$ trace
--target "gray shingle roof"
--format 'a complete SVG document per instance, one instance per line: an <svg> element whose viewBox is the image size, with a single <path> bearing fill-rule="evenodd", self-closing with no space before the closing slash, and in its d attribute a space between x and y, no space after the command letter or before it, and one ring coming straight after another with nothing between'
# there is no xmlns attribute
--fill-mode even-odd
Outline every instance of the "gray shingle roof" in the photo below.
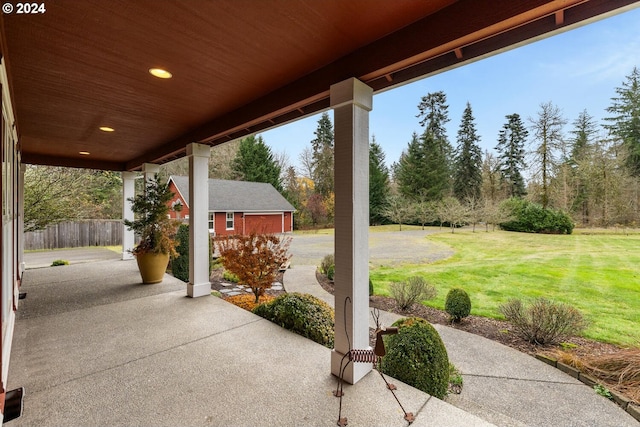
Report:
<svg viewBox="0 0 640 427"><path fill-rule="evenodd" d="M209 179L209 211L259 212L268 212L295 211L295 209L271 184L265 183ZM189 206L189 177L185 176L171 176L169 179L173 181L187 204Z"/></svg>

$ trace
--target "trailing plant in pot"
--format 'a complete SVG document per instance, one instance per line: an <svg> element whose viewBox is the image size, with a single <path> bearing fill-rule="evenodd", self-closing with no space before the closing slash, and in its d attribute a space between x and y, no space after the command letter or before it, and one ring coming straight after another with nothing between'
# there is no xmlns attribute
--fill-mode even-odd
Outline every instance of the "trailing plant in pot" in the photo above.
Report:
<svg viewBox="0 0 640 427"><path fill-rule="evenodd" d="M169 185L159 181L159 177L156 173L153 178L145 182L145 192L128 199L132 204L131 208L135 216L135 220L125 220L124 224L129 230L133 230L140 239L139 244L131 251L137 260L143 283L158 283L162 281L170 256L177 256L176 247L178 243L175 238L178 222L169 218L169 207L168 203L173 197L173 192L169 189Z"/></svg>

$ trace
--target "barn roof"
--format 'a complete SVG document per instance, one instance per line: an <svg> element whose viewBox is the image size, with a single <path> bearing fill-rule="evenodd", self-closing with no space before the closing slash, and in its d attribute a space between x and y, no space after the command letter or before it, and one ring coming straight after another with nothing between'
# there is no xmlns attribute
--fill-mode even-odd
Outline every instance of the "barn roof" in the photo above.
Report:
<svg viewBox="0 0 640 427"><path fill-rule="evenodd" d="M213 179L209 179L209 211L259 212L270 212L295 211L295 209L271 184L267 183ZM172 176L168 179L173 181L186 204L189 206L189 177L185 176Z"/></svg>

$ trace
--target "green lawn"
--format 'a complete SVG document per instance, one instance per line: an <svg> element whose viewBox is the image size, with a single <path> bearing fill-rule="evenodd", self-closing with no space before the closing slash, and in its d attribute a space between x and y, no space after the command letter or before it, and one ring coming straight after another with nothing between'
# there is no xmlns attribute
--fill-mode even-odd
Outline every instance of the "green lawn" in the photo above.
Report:
<svg viewBox="0 0 640 427"><path fill-rule="evenodd" d="M526 298L542 296L552 300L571 304L584 314L591 324L583 335L588 338L624 345L640 345L640 235L575 234L570 236L528 234L498 231L473 233L467 230L428 236L429 241L454 248L454 257L432 264L374 268L370 274L377 294L388 295L387 287L390 282L403 280L413 275L422 275L438 289L438 298L426 304L442 309L447 291L452 287L463 287L472 299L472 314L489 317L502 318L497 307L510 298Z"/></svg>

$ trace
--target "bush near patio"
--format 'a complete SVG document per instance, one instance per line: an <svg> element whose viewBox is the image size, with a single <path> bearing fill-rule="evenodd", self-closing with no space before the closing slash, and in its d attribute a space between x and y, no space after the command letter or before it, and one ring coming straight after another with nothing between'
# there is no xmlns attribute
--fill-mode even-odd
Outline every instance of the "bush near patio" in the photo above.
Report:
<svg viewBox="0 0 640 427"><path fill-rule="evenodd" d="M397 320L393 325L399 328L398 334L383 336L387 352L381 363L383 373L393 377L442 400L446 396L449 385L449 375L450 371L448 355L445 347L437 331L425 319L412 317Z"/></svg>
<svg viewBox="0 0 640 427"><path fill-rule="evenodd" d="M405 281L392 283L389 285L391 294L395 301L401 311L407 311L413 304L423 302L421 301L434 299L437 295L437 291L435 287L427 282L422 276L412 276ZM371 285L370 287L370 295L371 293Z"/></svg>
<svg viewBox="0 0 640 427"><path fill-rule="evenodd" d="M451 322L456 323L460 322L461 320L469 315L471 311L471 303L470 298L466 291L460 288L451 288L447 294L445 301L445 310L451 317Z"/></svg>
<svg viewBox="0 0 640 427"><path fill-rule="evenodd" d="M326 275L329 280L333 280L335 272L335 258L333 254L329 254L324 256L321 262L320 267L320 273Z"/></svg>
<svg viewBox="0 0 640 427"><path fill-rule="evenodd" d="M178 255L171 258L171 271L173 276L185 282L189 282L189 226L181 223L176 234L176 239L179 243L176 249Z"/></svg>
<svg viewBox="0 0 640 427"><path fill-rule="evenodd" d="M581 313L570 305L557 303L541 297L536 299L525 305L520 299L511 299L499 307L500 311L510 323L514 325L517 334L522 338L533 344L556 344L582 332L587 325Z"/></svg>
<svg viewBox="0 0 640 427"><path fill-rule="evenodd" d="M442 310L445 304L444 297L448 290L463 283L466 291L474 296L472 315L502 319L499 306L512 298L536 298L542 296L558 302L569 304L582 312L589 324L581 336L587 338L625 346L637 346L640 341L640 332L637 326L640 322L640 278L637 273L640 262L640 234L606 234L600 233L584 234L580 231L569 236L507 232L503 231L474 233L464 230L456 234L446 233L433 234L425 237L430 243L447 251L454 250L454 255L447 259L428 264L410 264L374 267L370 272L377 295L390 296L389 285L419 274L438 287L440 294L434 301L426 301L425 305Z"/></svg>
<svg viewBox="0 0 640 427"><path fill-rule="evenodd" d="M293 293L288 293L279 296L272 301L259 305L254 309L253 313L314 341L331 349L334 345L334 324L335 314L333 308L323 301L309 294Z"/></svg>
<svg viewBox="0 0 640 427"><path fill-rule="evenodd" d="M225 269L238 278L237 284L250 287L255 297L255 303L259 303L259 297L264 294L265 290L271 287L281 266L287 262L291 256L288 251L291 240L290 236L281 238L272 234L258 234L253 232L248 235L227 235L216 238L215 243L220 254L221 261Z"/></svg>

